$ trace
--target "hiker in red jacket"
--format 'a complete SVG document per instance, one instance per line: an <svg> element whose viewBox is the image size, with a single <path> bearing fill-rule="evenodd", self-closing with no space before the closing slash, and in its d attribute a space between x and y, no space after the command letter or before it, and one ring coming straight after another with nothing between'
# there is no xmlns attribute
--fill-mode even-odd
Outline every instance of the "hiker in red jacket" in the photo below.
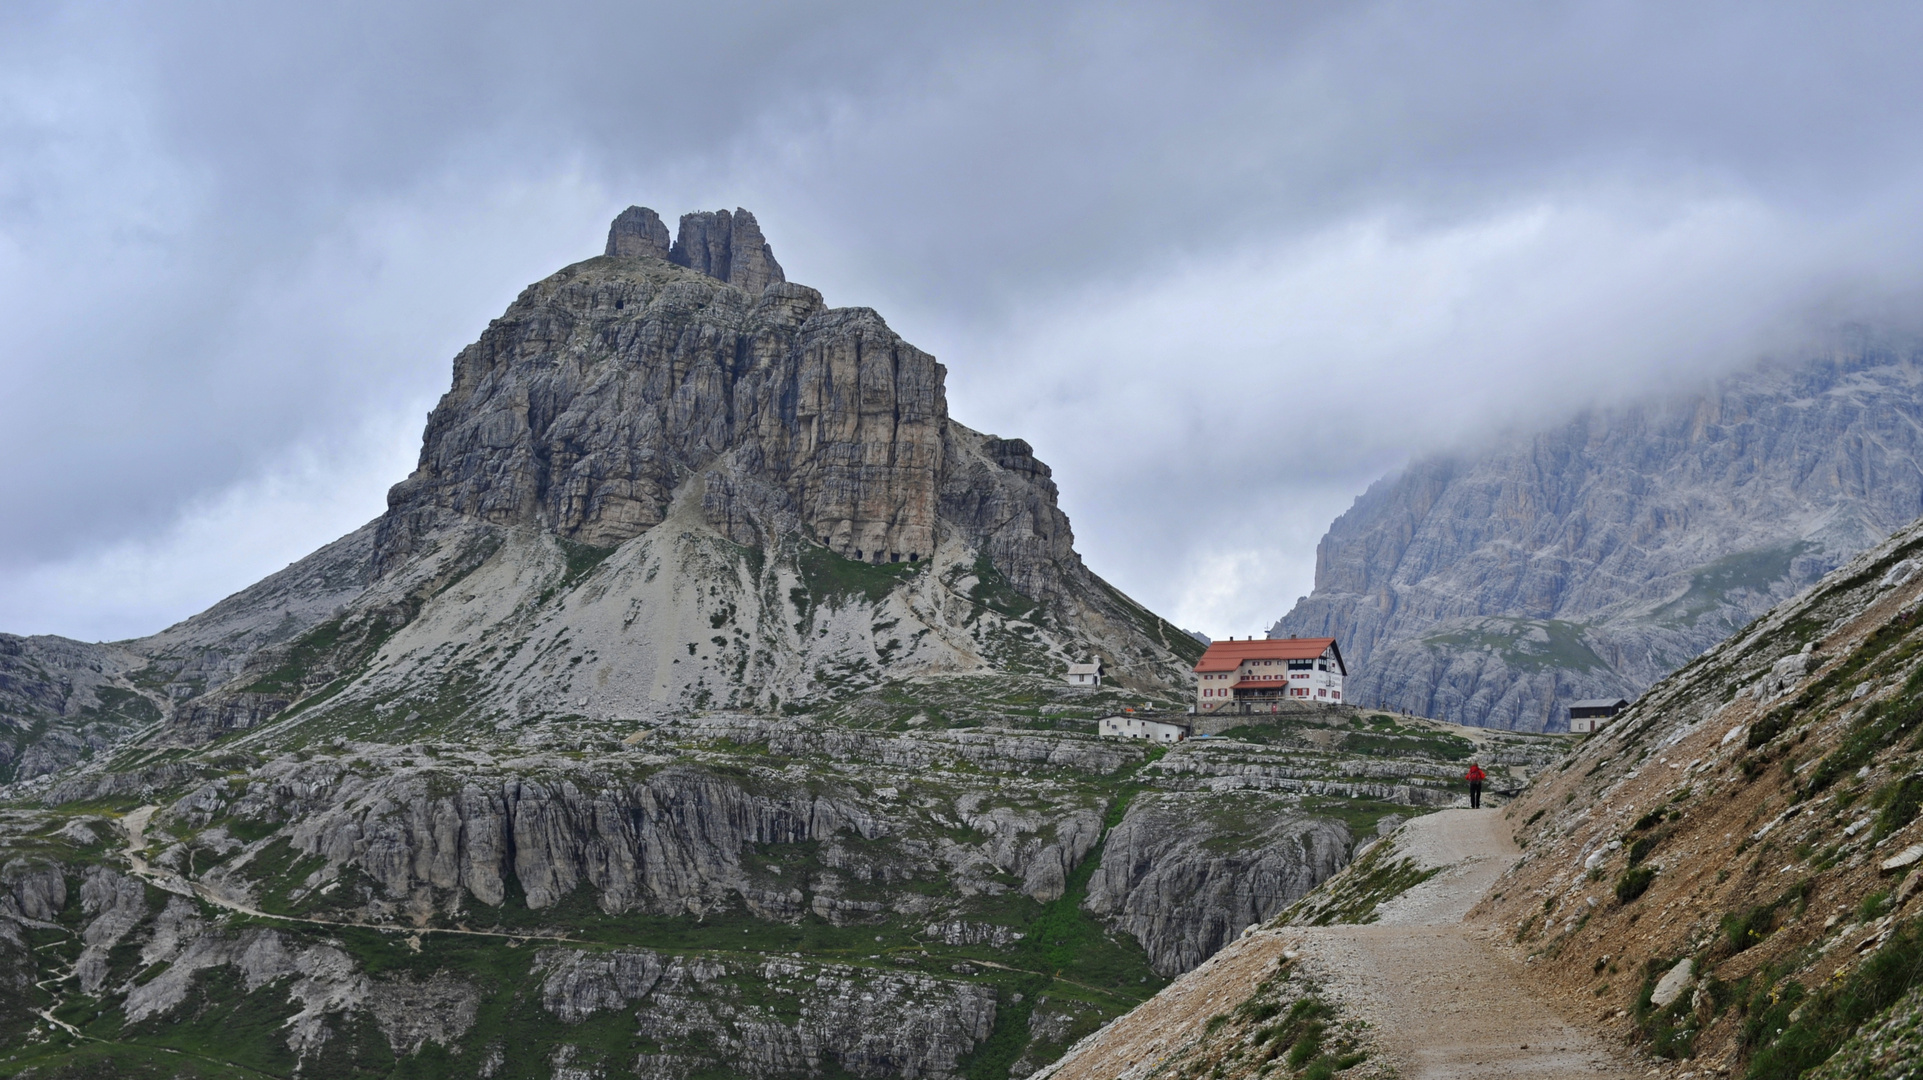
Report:
<svg viewBox="0 0 1923 1080"><path fill-rule="evenodd" d="M1483 782L1487 776L1477 763L1472 761L1466 774L1470 792L1471 808L1480 808L1480 803Z"/></svg>

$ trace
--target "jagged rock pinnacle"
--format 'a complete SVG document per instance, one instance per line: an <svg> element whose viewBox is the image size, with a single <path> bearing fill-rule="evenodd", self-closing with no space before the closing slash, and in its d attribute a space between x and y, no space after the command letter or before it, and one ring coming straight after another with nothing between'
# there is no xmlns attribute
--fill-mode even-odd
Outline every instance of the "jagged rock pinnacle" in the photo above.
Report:
<svg viewBox="0 0 1923 1080"><path fill-rule="evenodd" d="M614 219L610 227L605 252L606 256L635 257L650 255L666 258L670 255L669 235L664 223L654 210L639 206L631 206Z"/></svg>
<svg viewBox="0 0 1923 1080"><path fill-rule="evenodd" d="M726 210L685 214L680 219L678 234L669 257L676 263L737 286L757 296L769 285L785 281L785 276L762 235L754 214L737 207L732 213Z"/></svg>

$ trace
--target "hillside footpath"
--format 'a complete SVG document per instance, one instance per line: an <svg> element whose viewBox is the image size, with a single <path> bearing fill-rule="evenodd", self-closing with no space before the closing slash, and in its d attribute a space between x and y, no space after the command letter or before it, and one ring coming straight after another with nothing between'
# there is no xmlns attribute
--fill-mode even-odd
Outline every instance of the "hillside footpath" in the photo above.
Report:
<svg viewBox="0 0 1923 1080"><path fill-rule="evenodd" d="M1499 811L1458 809L1420 817L1404 825L1386 843L1376 865L1409 867L1427 878L1370 906L1367 924L1271 927L1252 931L1156 997L1073 1048L1045 1080L1133 1080L1138 1077L1252 1073L1279 1057L1298 1069L1332 1046L1348 1052L1350 1076L1399 1076L1406 1080L1629 1077L1642 1071L1622 1052L1564 1021L1521 977L1521 965L1483 931L1462 926L1462 918L1520 854ZM1326 1015L1304 1053L1304 1025L1292 1018Z"/></svg>

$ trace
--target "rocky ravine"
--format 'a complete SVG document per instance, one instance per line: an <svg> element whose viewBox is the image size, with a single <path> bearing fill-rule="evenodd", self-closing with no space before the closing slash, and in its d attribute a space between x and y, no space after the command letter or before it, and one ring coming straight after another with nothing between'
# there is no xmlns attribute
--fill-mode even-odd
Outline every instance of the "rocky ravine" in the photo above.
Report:
<svg viewBox="0 0 1923 1080"><path fill-rule="evenodd" d="M1582 416L1560 427L1483 452L1424 460L1376 484L1333 524L1319 546L1315 590L1275 625L1272 634L1339 637L1353 669L1351 695L1461 722L1533 730L1563 730L1570 700L1637 693L1923 512L1923 363L1914 349L1856 344L1802 366L1763 368L1728 379L1708 393Z"/></svg>

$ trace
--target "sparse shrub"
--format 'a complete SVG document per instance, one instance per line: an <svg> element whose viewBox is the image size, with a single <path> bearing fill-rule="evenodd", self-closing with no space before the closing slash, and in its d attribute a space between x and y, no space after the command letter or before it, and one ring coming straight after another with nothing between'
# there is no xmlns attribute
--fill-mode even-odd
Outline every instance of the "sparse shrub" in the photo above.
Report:
<svg viewBox="0 0 1923 1080"><path fill-rule="evenodd" d="M1877 803L1882 808L1876 823L1874 836L1877 840L1891 835L1914 820L1923 804L1923 774L1913 774L1898 781L1893 781L1877 794Z"/></svg>
<svg viewBox="0 0 1923 1080"><path fill-rule="evenodd" d="M1627 857L1629 865L1634 866L1642 862L1654 848L1661 838L1655 835L1645 835L1634 841L1630 846Z"/></svg>
<svg viewBox="0 0 1923 1080"><path fill-rule="evenodd" d="M1811 995L1793 981L1767 992L1759 991L1752 1000L1751 1016L1741 1032L1743 1044L1755 1048L1746 1076L1751 1080L1793 1080L1829 1058L1855 1031L1923 981L1923 925L1912 921L1839 984L1826 987Z"/></svg>
<svg viewBox="0 0 1923 1080"><path fill-rule="evenodd" d="M1923 685L1914 675L1905 685L1905 697L1894 705L1872 705L1852 728L1838 747L1813 768L1802 789L1805 797L1816 794L1870 761L1876 753L1911 731L1923 730L1923 698L1912 696L1923 689Z"/></svg>
<svg viewBox="0 0 1923 1080"><path fill-rule="evenodd" d="M1790 707L1779 707L1752 725L1748 733L1746 744L1749 749L1756 749L1764 746L1786 730L1796 714Z"/></svg>
<svg viewBox="0 0 1923 1080"><path fill-rule="evenodd" d="M1775 924L1776 904L1754 906L1740 913L1725 914L1721 922L1721 930L1732 952L1741 952L1765 939L1774 929Z"/></svg>
<svg viewBox="0 0 1923 1080"><path fill-rule="evenodd" d="M1620 903L1627 904L1636 900L1648 890L1656 875L1655 871L1648 867L1636 866L1628 869L1619 877L1615 885L1615 894Z"/></svg>

